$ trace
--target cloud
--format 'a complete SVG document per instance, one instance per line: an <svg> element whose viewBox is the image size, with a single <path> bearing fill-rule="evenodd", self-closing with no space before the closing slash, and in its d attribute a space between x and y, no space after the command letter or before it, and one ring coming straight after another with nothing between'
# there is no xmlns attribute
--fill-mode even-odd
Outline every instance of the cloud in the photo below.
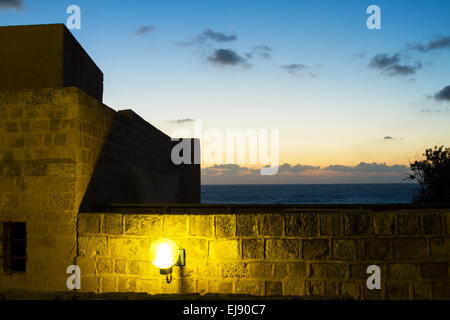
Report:
<svg viewBox="0 0 450 320"><path fill-rule="evenodd" d="M23 9L23 0L0 0L0 10L13 9L17 10L19 11Z"/></svg>
<svg viewBox="0 0 450 320"><path fill-rule="evenodd" d="M246 59L240 56L234 51L230 49L217 49L206 59L211 63L221 66L235 66L239 65L244 66L251 66L247 63Z"/></svg>
<svg viewBox="0 0 450 320"><path fill-rule="evenodd" d="M395 139L391 136L386 136L382 139L385 140L392 140Z"/></svg>
<svg viewBox="0 0 450 320"><path fill-rule="evenodd" d="M421 109L420 112L423 113L439 113L443 111L440 109L433 109L423 108L425 109Z"/></svg>
<svg viewBox="0 0 450 320"><path fill-rule="evenodd" d="M280 67L284 69L289 73L293 74L295 73L303 70L307 68L308 67L302 64L286 64L288 65L283 65Z"/></svg>
<svg viewBox="0 0 450 320"><path fill-rule="evenodd" d="M237 40L237 36L235 35L227 35L221 32L216 32L208 28L206 28L200 35L200 37L212 40L216 42L228 42Z"/></svg>
<svg viewBox="0 0 450 320"><path fill-rule="evenodd" d="M152 25L149 25L145 26L140 26L138 30L134 33L137 35L142 35L153 32L156 30L156 27Z"/></svg>
<svg viewBox="0 0 450 320"><path fill-rule="evenodd" d="M353 57L362 59L366 57L366 53L365 52L361 52L359 53L353 54Z"/></svg>
<svg viewBox="0 0 450 320"><path fill-rule="evenodd" d="M437 36L439 37L435 37L435 39L431 40L426 44L407 44L408 49L416 50L422 52L427 52L431 51L438 50L450 49L450 36Z"/></svg>
<svg viewBox="0 0 450 320"><path fill-rule="evenodd" d="M418 62L413 65L402 64L400 54L397 53L393 55L381 54L375 55L371 60L368 65L369 68L380 70L384 74L391 76L405 76L415 74L417 70L422 68L422 63Z"/></svg>
<svg viewBox="0 0 450 320"><path fill-rule="evenodd" d="M258 46L254 46L249 52L245 53L245 56L248 58L252 58L255 56L257 56L261 58L267 58L265 59L271 58L271 54L273 51L274 50L270 47L266 45L256 45Z"/></svg>
<svg viewBox="0 0 450 320"><path fill-rule="evenodd" d="M436 101L450 101L450 85L448 86L447 86L438 92L433 95L435 96L433 96Z"/></svg>
<svg viewBox="0 0 450 320"><path fill-rule="evenodd" d="M347 172L370 173L405 173L409 171L408 167L404 165L394 165L390 166L383 163L369 163L361 162L355 166L335 165L331 165L323 169L325 170L332 171Z"/></svg>
<svg viewBox="0 0 450 320"><path fill-rule="evenodd" d="M234 41L238 39L238 35L232 34L228 35L222 32L217 32L212 30L208 28L205 28L202 33L195 37L191 40L186 42L177 42L176 44L179 46L183 47L195 45L200 45L209 40L218 43L229 42Z"/></svg>
<svg viewBox="0 0 450 320"><path fill-rule="evenodd" d="M219 165L215 165L207 168L203 168L202 170L202 174L205 175L238 175L242 173L247 172L247 174L255 174L257 170L247 168L242 166L242 167L237 164L221 164Z"/></svg>
<svg viewBox="0 0 450 320"><path fill-rule="evenodd" d="M168 121L171 123L180 124L192 122L196 121L194 120L196 119L186 118L182 118L184 119L172 120Z"/></svg>

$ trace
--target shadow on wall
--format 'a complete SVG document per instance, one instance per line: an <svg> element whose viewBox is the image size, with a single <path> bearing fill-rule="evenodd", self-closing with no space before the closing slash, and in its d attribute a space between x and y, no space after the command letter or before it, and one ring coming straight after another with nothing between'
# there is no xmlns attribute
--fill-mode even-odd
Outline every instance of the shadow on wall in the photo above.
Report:
<svg viewBox="0 0 450 320"><path fill-rule="evenodd" d="M106 138L102 141L97 138L99 136L95 131L82 137L83 146L89 148L82 151L82 161L83 165L91 166L92 175L85 176L89 181L85 193L81 202L79 212L83 212L100 210L110 203L200 203L200 165L190 164L174 165L171 160L171 154L172 146L176 143L168 136L144 120L131 110L122 110L114 113ZM101 146L97 158L95 154L95 143ZM199 144L199 139L190 139L192 145ZM200 148L192 148L198 152ZM82 133L86 131L82 128Z"/></svg>

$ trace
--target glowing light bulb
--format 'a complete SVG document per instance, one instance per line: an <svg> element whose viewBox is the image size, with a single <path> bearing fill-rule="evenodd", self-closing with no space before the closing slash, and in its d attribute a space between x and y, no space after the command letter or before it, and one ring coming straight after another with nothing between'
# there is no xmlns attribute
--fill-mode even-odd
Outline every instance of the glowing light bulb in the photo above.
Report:
<svg viewBox="0 0 450 320"><path fill-rule="evenodd" d="M163 238L156 241L150 246L150 259L153 265L160 269L168 269L175 265L179 257L179 248L175 242L167 238Z"/></svg>

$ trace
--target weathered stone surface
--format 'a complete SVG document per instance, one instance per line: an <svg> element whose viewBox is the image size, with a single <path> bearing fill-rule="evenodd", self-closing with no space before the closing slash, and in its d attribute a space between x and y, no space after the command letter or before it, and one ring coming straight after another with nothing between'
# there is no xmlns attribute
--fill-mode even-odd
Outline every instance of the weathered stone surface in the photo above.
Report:
<svg viewBox="0 0 450 320"><path fill-rule="evenodd" d="M118 278L118 292L136 292L137 290L137 281L136 279L122 278Z"/></svg>
<svg viewBox="0 0 450 320"><path fill-rule="evenodd" d="M424 233L427 234L435 234L433 235L441 234L443 233L442 216L440 213L429 213L423 215L423 221Z"/></svg>
<svg viewBox="0 0 450 320"><path fill-rule="evenodd" d="M303 240L302 242L303 250L302 248L303 258L306 260L326 260L329 256L329 240L323 239L317 239L315 240Z"/></svg>
<svg viewBox="0 0 450 320"><path fill-rule="evenodd" d="M342 214L335 213L332 213L328 214L323 214L319 215L320 223L320 235L323 236L335 236L342 235L343 229L343 218Z"/></svg>
<svg viewBox="0 0 450 320"><path fill-rule="evenodd" d="M423 278L426 279L447 280L448 280L448 264L446 263L428 263L424 264L420 264L420 272Z"/></svg>
<svg viewBox="0 0 450 320"><path fill-rule="evenodd" d="M300 213L296 214L289 214L285 216L285 220L286 236L316 236L318 233L317 219L317 215L312 213L307 213L303 214Z"/></svg>
<svg viewBox="0 0 450 320"><path fill-rule="evenodd" d="M286 259L287 260L298 259L300 251L299 248L299 240L293 239L266 239L266 251L267 259L274 260Z"/></svg>
<svg viewBox="0 0 450 320"><path fill-rule="evenodd" d="M264 283L262 282L257 281L237 280L235 283L235 293L238 294L248 294L258 296L262 296L264 291Z"/></svg>
<svg viewBox="0 0 450 320"><path fill-rule="evenodd" d="M146 235L150 237L154 237L155 238L161 236L161 221L159 216L151 215L153 216L143 215L125 215L125 233L128 235Z"/></svg>
<svg viewBox="0 0 450 320"><path fill-rule="evenodd" d="M395 214L393 213L387 213L384 212L380 213L374 213L373 216L373 223L374 233L378 235L391 235L394 233L395 227Z"/></svg>
<svg viewBox="0 0 450 320"><path fill-rule="evenodd" d="M266 281L265 286L266 297L267 296L282 296L283 294L283 289L282 282L280 281Z"/></svg>
<svg viewBox="0 0 450 320"><path fill-rule="evenodd" d="M266 263L262 262L264 263L249 263L249 269L250 277L255 278L271 278L272 274L272 264L270 263Z"/></svg>
<svg viewBox="0 0 450 320"><path fill-rule="evenodd" d="M235 236L236 232L236 216L234 215L216 215L215 218L215 229L216 237L221 238L231 237Z"/></svg>
<svg viewBox="0 0 450 320"><path fill-rule="evenodd" d="M210 237L212 236L213 228L213 217L209 215L191 215L189 218L189 234L192 236Z"/></svg>
<svg viewBox="0 0 450 320"><path fill-rule="evenodd" d="M344 264L332 263L312 263L311 266L311 277L318 278L325 278L329 279L338 278L342 279L345 278L346 274L346 265Z"/></svg>
<svg viewBox="0 0 450 320"><path fill-rule="evenodd" d="M400 238L394 240L394 257L398 259L416 260L420 259L424 259L427 255L426 240L421 238Z"/></svg>
<svg viewBox="0 0 450 320"><path fill-rule="evenodd" d="M242 242L243 258L246 259L264 259L264 239L243 239Z"/></svg>
<svg viewBox="0 0 450 320"><path fill-rule="evenodd" d="M228 263L222 265L222 276L225 278L235 278L248 277L249 275L249 265L246 263Z"/></svg>
<svg viewBox="0 0 450 320"><path fill-rule="evenodd" d="M144 239L122 238L110 238L109 242L110 246L111 256L119 258L127 258L144 259L148 259L149 254L148 251L150 244L148 240Z"/></svg>
<svg viewBox="0 0 450 320"><path fill-rule="evenodd" d="M354 299L359 300L361 297L361 284L358 282L350 282L346 281L340 283L340 294L344 295L348 295Z"/></svg>
<svg viewBox="0 0 450 320"><path fill-rule="evenodd" d="M118 214L105 214L103 217L103 230L102 228L103 233L112 234L122 234L123 232L122 215Z"/></svg>
<svg viewBox="0 0 450 320"><path fill-rule="evenodd" d="M282 236L283 228L283 219L281 215L277 214L264 214L258 216L259 220L259 224L260 230L259 234L263 236Z"/></svg>
<svg viewBox="0 0 450 320"><path fill-rule="evenodd" d="M409 286L408 282L401 282L395 281L397 282L387 282L386 286L386 298L390 300L405 300L409 299Z"/></svg>
<svg viewBox="0 0 450 320"><path fill-rule="evenodd" d="M116 259L115 262L115 270L114 268L115 273L124 274L126 273L126 260L124 259Z"/></svg>
<svg viewBox="0 0 450 320"><path fill-rule="evenodd" d="M165 215L163 218L163 235L170 236L180 237L187 236L187 222L188 216L186 215Z"/></svg>
<svg viewBox="0 0 450 320"><path fill-rule="evenodd" d="M397 264L390 264L388 267L388 275L389 279L396 280L408 280L420 278L421 275L419 265L415 264L395 263Z"/></svg>
<svg viewBox="0 0 450 320"><path fill-rule="evenodd" d="M104 277L102 280L102 292L106 293L109 292L115 292L117 291L116 278L112 277Z"/></svg>
<svg viewBox="0 0 450 320"><path fill-rule="evenodd" d="M237 236L253 236L257 235L258 231L258 228L257 219L255 215L245 214L239 214L238 216L237 214L237 219L236 230Z"/></svg>
<svg viewBox="0 0 450 320"><path fill-rule="evenodd" d="M428 300L432 299L432 283L423 281L418 281L414 283L414 299L417 300Z"/></svg>
<svg viewBox="0 0 450 320"><path fill-rule="evenodd" d="M78 217L78 232L81 234L91 234L100 233L100 225L101 215L99 214L79 214Z"/></svg>
<svg viewBox="0 0 450 320"><path fill-rule="evenodd" d="M285 288L285 295L290 296L304 296L305 294L305 280L303 279L289 279L284 282Z"/></svg>
<svg viewBox="0 0 450 320"><path fill-rule="evenodd" d="M364 239L361 241L362 247L362 255L361 259L366 260L382 260L386 261L392 258L393 255L392 244L393 243L391 239L377 238L373 238L371 239Z"/></svg>
<svg viewBox="0 0 450 320"><path fill-rule="evenodd" d="M307 268L307 264L304 262L290 262L292 263L288 263L289 275L293 278L300 277L304 277L306 276Z"/></svg>
<svg viewBox="0 0 450 320"><path fill-rule="evenodd" d="M357 240L349 239L339 239L337 240L333 240L333 259L338 260L349 261L353 261L358 259L359 251L358 241Z"/></svg>
<svg viewBox="0 0 450 320"><path fill-rule="evenodd" d="M434 238L430 239L431 255L433 258L440 259L449 259L450 261L450 238L444 238L438 237L440 238Z"/></svg>
<svg viewBox="0 0 450 320"><path fill-rule="evenodd" d="M97 272L99 275L107 273L112 273L113 271L113 266L112 259L110 258L102 257L97 260L96 268Z"/></svg>
<svg viewBox="0 0 450 320"><path fill-rule="evenodd" d="M422 229L421 214L415 213L399 213L398 216L398 230L399 234L420 234L422 231Z"/></svg>
<svg viewBox="0 0 450 320"><path fill-rule="evenodd" d="M354 213L350 214L344 214L344 235L369 235L372 231L370 219L370 215L366 213Z"/></svg>
<svg viewBox="0 0 450 320"><path fill-rule="evenodd" d="M106 237L83 236L79 236L78 241L79 251L82 256L85 256L106 255L108 250Z"/></svg>
<svg viewBox="0 0 450 320"><path fill-rule="evenodd" d="M241 259L241 253L239 244L239 240L215 240L209 242L209 258L216 260L228 260Z"/></svg>

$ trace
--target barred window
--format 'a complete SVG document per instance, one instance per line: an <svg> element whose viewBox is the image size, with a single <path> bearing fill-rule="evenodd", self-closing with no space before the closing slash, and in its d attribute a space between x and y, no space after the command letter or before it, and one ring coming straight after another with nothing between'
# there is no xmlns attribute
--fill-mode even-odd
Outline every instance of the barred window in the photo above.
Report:
<svg viewBox="0 0 450 320"><path fill-rule="evenodd" d="M22 222L6 222L0 225L0 262L3 268L3 273L22 273L26 271L26 223Z"/></svg>

